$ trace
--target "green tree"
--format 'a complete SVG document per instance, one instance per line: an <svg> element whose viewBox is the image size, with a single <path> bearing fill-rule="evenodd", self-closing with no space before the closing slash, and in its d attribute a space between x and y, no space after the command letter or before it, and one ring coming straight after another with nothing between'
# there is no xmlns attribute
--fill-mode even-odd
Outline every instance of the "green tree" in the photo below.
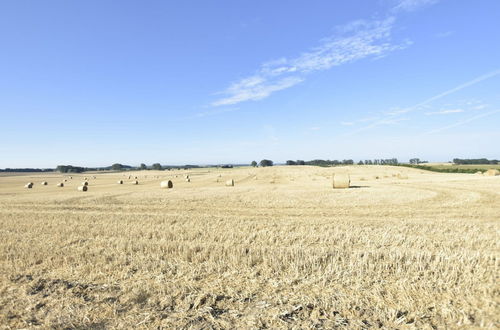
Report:
<svg viewBox="0 0 500 330"><path fill-rule="evenodd" d="M255 160L251 162L251 166L254 167L258 166L257 165L257 163Z"/></svg>
<svg viewBox="0 0 500 330"><path fill-rule="evenodd" d="M147 168L147 166L143 163L141 163L139 169L142 170L146 170Z"/></svg>
<svg viewBox="0 0 500 330"><path fill-rule="evenodd" d="M111 168L111 169L115 171L119 171L123 169L123 165L118 163L116 163L112 165Z"/></svg>
<svg viewBox="0 0 500 330"><path fill-rule="evenodd" d="M162 170L162 167L160 163L155 163L152 165L152 169L155 170Z"/></svg>
<svg viewBox="0 0 500 330"><path fill-rule="evenodd" d="M262 167L273 166L273 161L271 160L264 159L260 161L259 165Z"/></svg>

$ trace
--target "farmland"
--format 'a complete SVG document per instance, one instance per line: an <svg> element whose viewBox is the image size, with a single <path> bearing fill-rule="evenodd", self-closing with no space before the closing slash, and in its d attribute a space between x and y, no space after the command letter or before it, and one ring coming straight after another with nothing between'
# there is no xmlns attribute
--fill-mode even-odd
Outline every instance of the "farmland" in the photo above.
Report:
<svg viewBox="0 0 500 330"><path fill-rule="evenodd" d="M486 177L480 175L435 173L409 168L386 166L354 166L330 168L303 166L279 166L263 168L205 169L108 173L68 175L43 173L0 176L0 324L6 328L23 328L33 326L44 328L324 328L344 327L351 328L420 328L495 327L500 322L498 272L500 213L500 176ZM332 173L348 173L351 177L351 189L332 189ZM89 189L86 193L76 190L85 177L89 177ZM161 180L173 180L173 189L160 189ZM35 183L32 189L23 188L28 181ZM64 179L68 180L62 188L55 185ZM224 185L233 178L235 186ZM133 185L135 175L139 184Z"/></svg>

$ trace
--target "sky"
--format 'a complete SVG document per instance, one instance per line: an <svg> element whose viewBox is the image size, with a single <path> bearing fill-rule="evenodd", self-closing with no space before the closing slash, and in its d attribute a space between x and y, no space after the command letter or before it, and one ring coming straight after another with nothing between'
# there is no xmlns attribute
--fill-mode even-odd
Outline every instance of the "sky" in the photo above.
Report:
<svg viewBox="0 0 500 330"><path fill-rule="evenodd" d="M61 164L80 166L106 166L116 162L131 165L159 163L164 164L202 164L249 163L253 160L270 159L278 163L291 159L351 159L398 158L401 162L415 157L430 161L448 161L454 158L500 158L500 0L434 0L268 1L264 0L218 1L126 1L6 0L0 3L0 167L54 167Z"/></svg>

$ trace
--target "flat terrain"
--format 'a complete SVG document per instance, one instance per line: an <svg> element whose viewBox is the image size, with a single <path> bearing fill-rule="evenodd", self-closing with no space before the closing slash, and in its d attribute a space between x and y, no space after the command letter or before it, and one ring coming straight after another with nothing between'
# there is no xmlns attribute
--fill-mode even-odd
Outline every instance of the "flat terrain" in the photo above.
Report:
<svg viewBox="0 0 500 330"><path fill-rule="evenodd" d="M68 176L57 174L36 174L0 177L0 327L5 328L224 328L415 328L424 329L496 327L500 322L499 283L500 176L488 177L471 174L443 174L390 166L359 166L328 168L298 166L265 168L211 169L157 172L151 171L133 172L141 184L133 186L125 173L73 175L62 189L55 185ZM354 188L336 191L331 188L331 173L350 172ZM86 175L90 178L89 192L79 192L76 188ZM167 177L174 181L174 189L160 189L159 182ZM224 181L235 179L235 187L225 187ZM22 188L29 180L35 183L33 189ZM407 174L409 179L398 179L397 173ZM191 183L184 180L186 172L191 176Z"/></svg>

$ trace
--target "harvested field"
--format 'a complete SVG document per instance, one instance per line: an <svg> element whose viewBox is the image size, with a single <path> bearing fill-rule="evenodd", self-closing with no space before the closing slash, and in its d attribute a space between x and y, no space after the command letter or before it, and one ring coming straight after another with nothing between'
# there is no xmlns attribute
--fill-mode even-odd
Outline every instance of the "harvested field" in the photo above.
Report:
<svg viewBox="0 0 500 330"><path fill-rule="evenodd" d="M500 176L436 173L392 166L352 166L338 169L350 173L351 189L332 189L333 169L304 166L263 168L205 169L177 171L179 178L167 171L134 172L129 175L141 177L141 185L117 184L124 173L99 173L86 194L76 190L84 176L77 175L62 187L56 187L66 176L58 174L1 175L0 181L0 324L6 328L222 328L424 328L495 327L500 323L499 291ZM49 186L34 185L31 190L23 187L29 182L49 181ZM160 181L173 180L173 189L160 189ZM236 184L229 190L224 183L232 178ZM186 183L185 174L193 180ZM408 177L402 181L397 174Z"/></svg>

